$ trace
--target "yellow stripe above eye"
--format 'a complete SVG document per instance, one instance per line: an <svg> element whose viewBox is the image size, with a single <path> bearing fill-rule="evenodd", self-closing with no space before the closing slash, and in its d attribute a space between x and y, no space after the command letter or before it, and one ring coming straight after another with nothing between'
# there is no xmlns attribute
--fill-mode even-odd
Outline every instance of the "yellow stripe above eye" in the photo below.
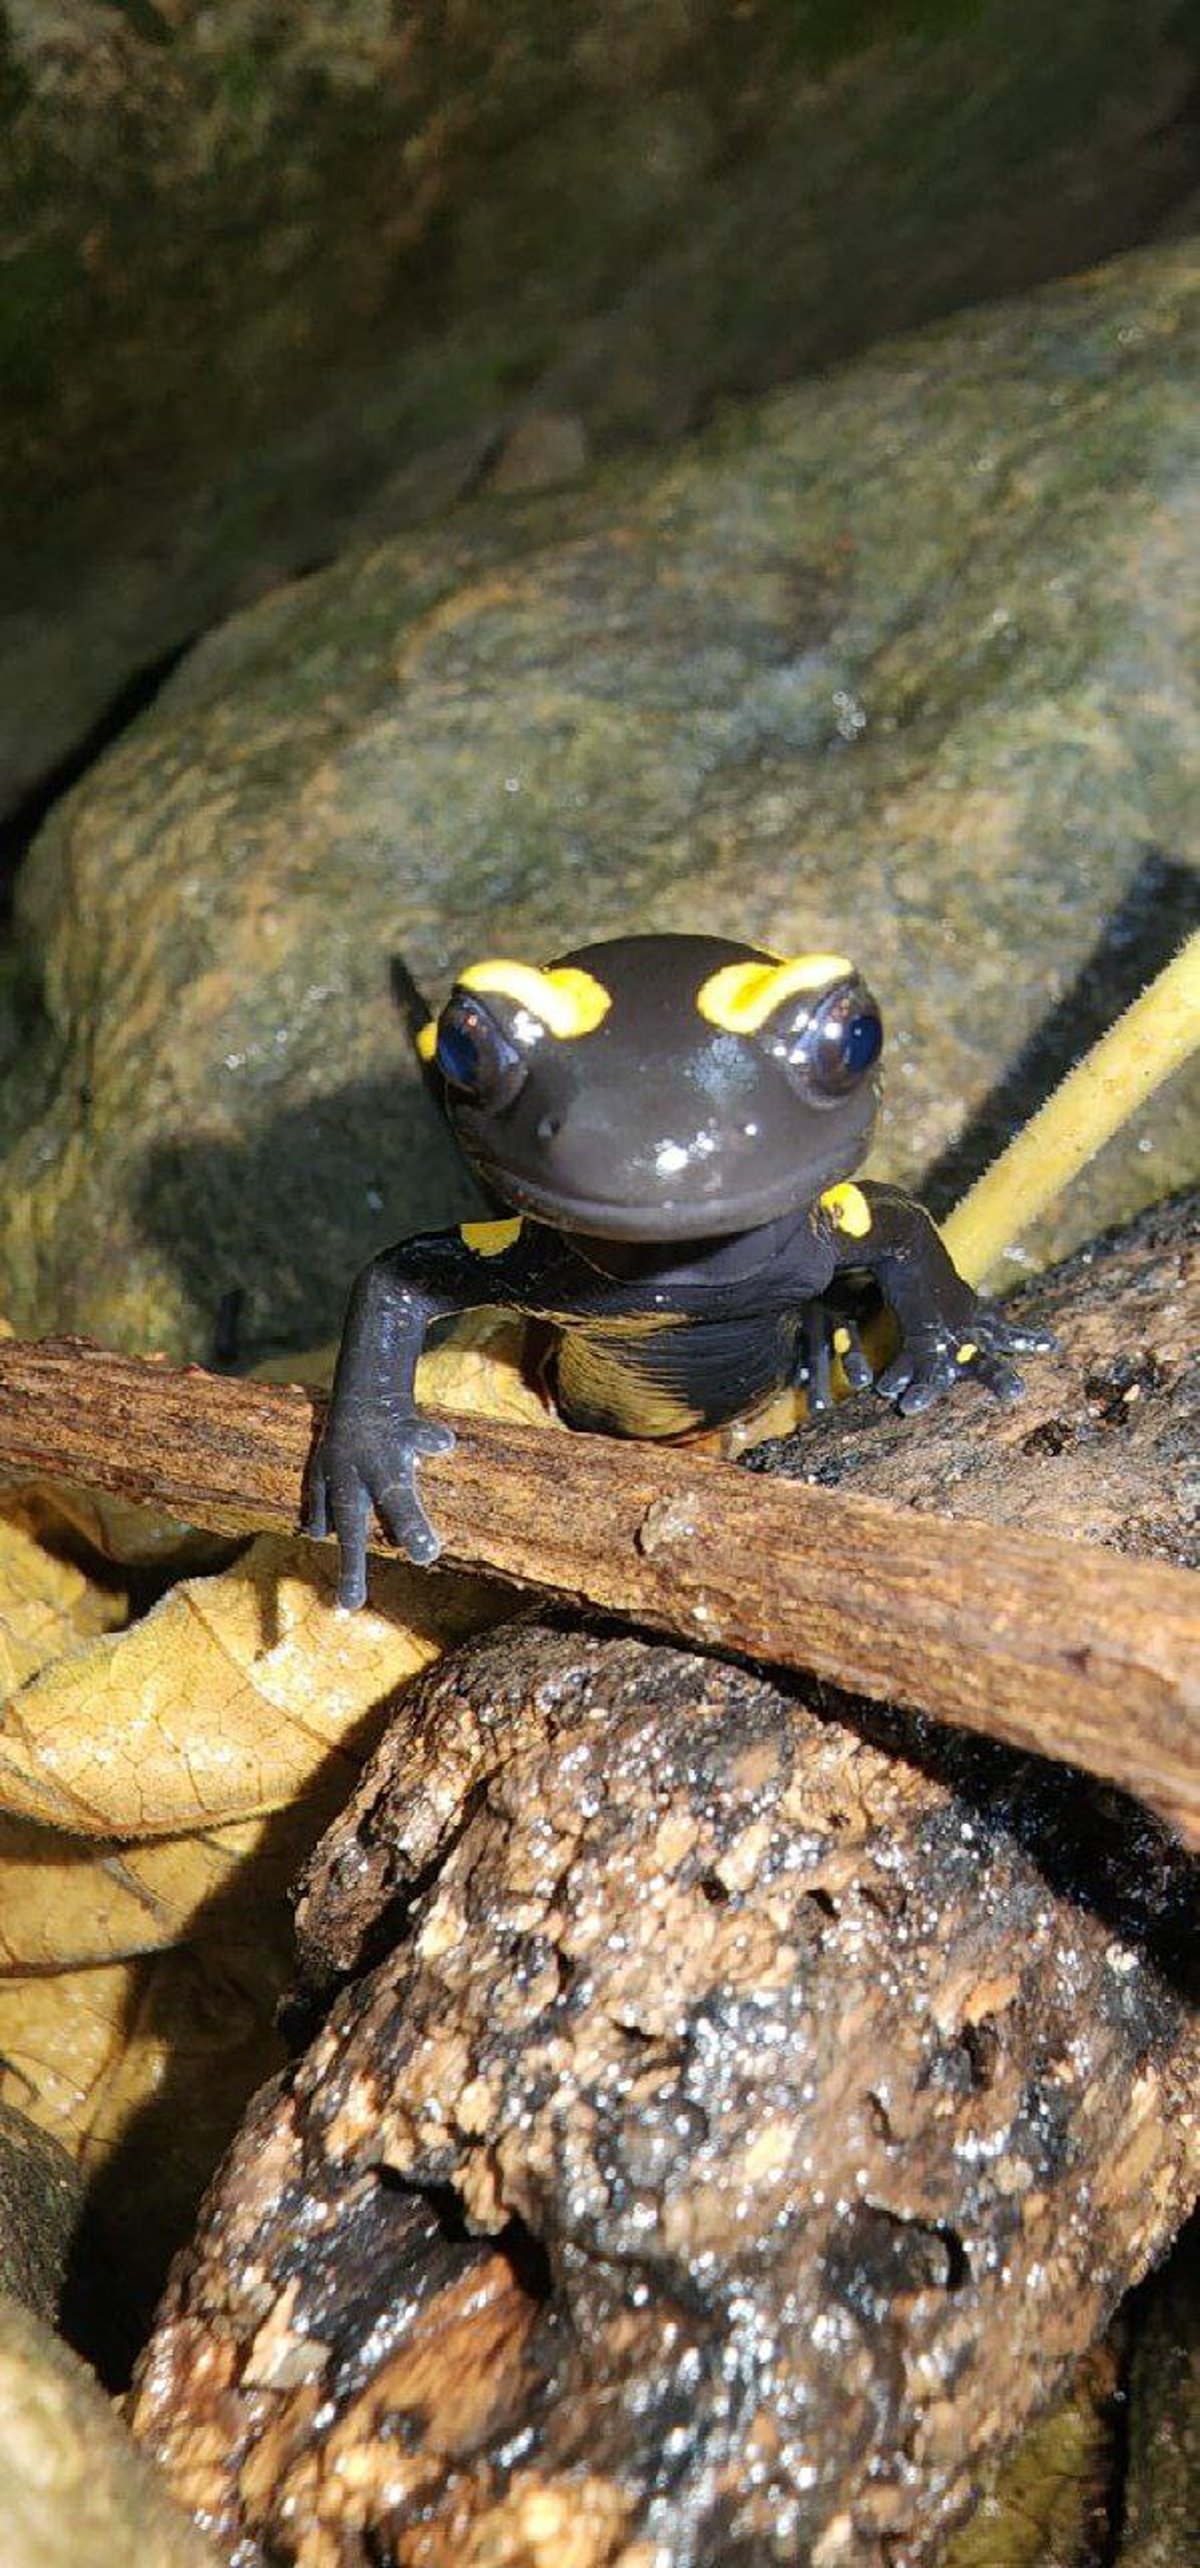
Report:
<svg viewBox="0 0 1200 2568"><path fill-rule="evenodd" d="M727 1032L756 1032L785 1000L798 994L814 992L850 976L854 967L846 957L813 953L776 962L756 959L737 962L721 968L702 985L695 1000L699 1012L708 1022Z"/></svg>
<svg viewBox="0 0 1200 2568"><path fill-rule="evenodd" d="M458 975L457 986L475 993L501 995L532 1013L560 1040L586 1035L598 1027L612 1005L610 993L590 974L576 967L563 966L545 970L502 957L474 964Z"/></svg>

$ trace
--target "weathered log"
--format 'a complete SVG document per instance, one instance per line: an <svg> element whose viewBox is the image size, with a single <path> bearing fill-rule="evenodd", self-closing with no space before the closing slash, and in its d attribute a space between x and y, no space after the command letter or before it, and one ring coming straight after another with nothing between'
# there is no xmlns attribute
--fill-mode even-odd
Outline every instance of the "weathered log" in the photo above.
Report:
<svg viewBox="0 0 1200 2568"><path fill-rule="evenodd" d="M1142 1225L1125 1248L1097 1247L1094 1272L1077 1260L1041 1298L1060 1313L1067 1358L1032 1368L1029 1401L1010 1415L959 1397L948 1416L900 1422L904 1506L873 1494L752 1478L701 1453L557 1436L456 1415L457 1451L424 1467L423 1484L451 1565L497 1573L526 1588L593 1605L691 1641L803 1670L1079 1764L1122 1784L1200 1843L1200 1594L1173 1562L1188 1552L1167 1482L1164 1406L1177 1410L1172 1433L1194 1432L1197 1263L1194 1214L1179 1206ZM56 1475L147 1498L199 1524L296 1529L303 1469L322 1410L311 1394L133 1362L71 1341L30 1344L0 1344L0 1469ZM1163 1559L1142 1561L1040 1529L1046 1521L1097 1530L1118 1546L1144 1537L1149 1487ZM837 1419L827 1440L801 1446L800 1470L821 1469L806 1457L871 1450L872 1432ZM1132 1421L1139 1399L1153 1409L1150 1478ZM925 1515L932 1486L945 1513Z"/></svg>
<svg viewBox="0 0 1200 2568"><path fill-rule="evenodd" d="M255 2105L169 2293L135 2393L135 2423L183 2498L239 2563L262 2555L303 2568L483 2568L622 2568L810 2560L819 2568L920 2568L977 2491L981 2470L1045 2398L1179 2223L1200 2173L1191 1863L1134 1805L1047 1763L632 1638L513 1625L444 1663L416 1688L355 1799L311 1863L299 1921L313 2000L354 1970L303 2060Z"/></svg>

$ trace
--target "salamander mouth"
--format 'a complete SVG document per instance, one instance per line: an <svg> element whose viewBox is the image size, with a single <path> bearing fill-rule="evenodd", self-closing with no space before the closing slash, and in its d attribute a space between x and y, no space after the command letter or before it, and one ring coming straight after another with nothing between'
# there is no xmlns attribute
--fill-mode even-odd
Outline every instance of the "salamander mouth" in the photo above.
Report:
<svg viewBox="0 0 1200 2568"><path fill-rule="evenodd" d="M509 1167L491 1164L483 1154L471 1150L472 1163L485 1184L516 1211L566 1232L637 1244L707 1239L749 1231L810 1206L826 1188L847 1179L861 1162L861 1145L830 1153L827 1164L807 1164L803 1171L735 1197L725 1194L705 1200L663 1197L656 1201L637 1204L573 1195L539 1185Z"/></svg>

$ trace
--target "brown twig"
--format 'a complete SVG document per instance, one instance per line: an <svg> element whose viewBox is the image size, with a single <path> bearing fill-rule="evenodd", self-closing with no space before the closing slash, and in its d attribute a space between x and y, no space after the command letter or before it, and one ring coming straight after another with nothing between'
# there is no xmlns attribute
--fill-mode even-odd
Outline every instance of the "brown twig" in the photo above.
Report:
<svg viewBox="0 0 1200 2568"><path fill-rule="evenodd" d="M847 1690L908 1705L1016 1746L1076 1764L1129 1790L1200 1846L1200 1598L1191 1573L1084 1544L924 1514L873 1499L748 1475L697 1453L560 1435L455 1415L456 1452L423 1465L423 1490L445 1543L445 1562L630 1618L683 1640L819 1675ZM0 1468L103 1487L215 1529L298 1531L303 1472L324 1407L314 1394L122 1358L75 1339L0 1343Z"/></svg>

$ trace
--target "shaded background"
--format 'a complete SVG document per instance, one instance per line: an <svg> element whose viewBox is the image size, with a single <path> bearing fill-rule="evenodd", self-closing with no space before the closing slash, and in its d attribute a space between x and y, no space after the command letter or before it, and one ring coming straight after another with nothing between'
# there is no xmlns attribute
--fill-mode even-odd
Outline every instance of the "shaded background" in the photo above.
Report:
<svg viewBox="0 0 1200 2568"><path fill-rule="evenodd" d="M9 0L0 9L0 412L4 567L0 590L0 814L9 869L56 789L142 702L167 658L237 605L359 538L411 524L485 482L513 489L571 473L590 456L679 436L725 400L789 380L894 331L1188 225L1200 179L1197 113L1200 18L1183 0L1074 0L686 0L221 0Z"/></svg>

